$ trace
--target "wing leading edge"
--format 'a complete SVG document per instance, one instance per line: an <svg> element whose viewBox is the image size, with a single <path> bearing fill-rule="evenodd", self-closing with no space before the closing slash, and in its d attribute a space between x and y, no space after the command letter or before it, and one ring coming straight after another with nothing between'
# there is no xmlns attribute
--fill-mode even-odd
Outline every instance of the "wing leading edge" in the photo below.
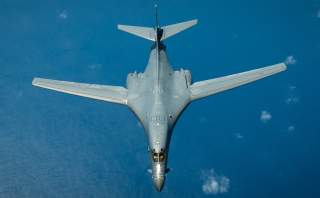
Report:
<svg viewBox="0 0 320 198"><path fill-rule="evenodd" d="M75 95L90 98L96 99L114 103L126 105L127 103L127 89L123 87L117 86L99 85L95 84L91 84L71 82L54 80L39 78L34 78L32 82L33 85L36 86L48 89Z"/></svg>
<svg viewBox="0 0 320 198"><path fill-rule="evenodd" d="M206 97L214 94L234 88L243 85L272 75L286 70L287 66L283 63L281 63L274 65L265 67L258 69L226 76L197 82L191 85L190 89L191 95L191 100L194 100Z"/></svg>

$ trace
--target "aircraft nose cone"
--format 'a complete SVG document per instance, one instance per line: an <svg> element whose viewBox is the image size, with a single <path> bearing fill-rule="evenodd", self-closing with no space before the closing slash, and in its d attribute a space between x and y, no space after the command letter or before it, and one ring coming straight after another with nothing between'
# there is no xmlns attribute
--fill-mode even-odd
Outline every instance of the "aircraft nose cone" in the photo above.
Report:
<svg viewBox="0 0 320 198"><path fill-rule="evenodd" d="M152 168L152 178L154 185L158 192L160 192L162 189L164 184L165 176L165 170L166 166L164 162L155 162L157 163L153 163Z"/></svg>
<svg viewBox="0 0 320 198"><path fill-rule="evenodd" d="M159 193L162 189L164 184L164 177L157 177L153 179L153 180L155 187Z"/></svg>

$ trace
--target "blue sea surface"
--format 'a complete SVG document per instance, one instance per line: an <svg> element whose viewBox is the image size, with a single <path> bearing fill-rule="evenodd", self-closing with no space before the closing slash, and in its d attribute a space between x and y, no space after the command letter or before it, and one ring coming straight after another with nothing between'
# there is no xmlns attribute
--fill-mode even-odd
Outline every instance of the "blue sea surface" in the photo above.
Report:
<svg viewBox="0 0 320 198"><path fill-rule="evenodd" d="M193 82L245 71L286 61L288 67L287 71L269 78L194 102L187 108L175 127L170 148L169 161L169 171L163 191L159 193L155 189L148 171L150 167L147 140L143 129L134 115L127 107L37 88L31 85L33 77L38 77L70 81L124 86L128 72L144 71L152 43L117 30L117 24L154 26L154 1L80 0L76 1L0 0L0 197L26 198L83 197L210 197L283 198L320 197L320 79L320 0L220 1L158 0L160 24L166 25L197 18L200 22L197 26L165 41L170 62L175 69L185 68L192 71Z"/></svg>

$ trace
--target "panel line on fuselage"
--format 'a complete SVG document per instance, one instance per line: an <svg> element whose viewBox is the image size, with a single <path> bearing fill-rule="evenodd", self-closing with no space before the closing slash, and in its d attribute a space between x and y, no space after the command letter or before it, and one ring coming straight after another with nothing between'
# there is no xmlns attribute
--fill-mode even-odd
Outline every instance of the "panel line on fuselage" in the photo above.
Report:
<svg viewBox="0 0 320 198"><path fill-rule="evenodd" d="M160 88L160 57L159 52L160 54L159 47L159 41L156 41L156 61L157 69L156 67L157 82L155 83L156 87L155 88L156 90L160 90L161 86Z"/></svg>

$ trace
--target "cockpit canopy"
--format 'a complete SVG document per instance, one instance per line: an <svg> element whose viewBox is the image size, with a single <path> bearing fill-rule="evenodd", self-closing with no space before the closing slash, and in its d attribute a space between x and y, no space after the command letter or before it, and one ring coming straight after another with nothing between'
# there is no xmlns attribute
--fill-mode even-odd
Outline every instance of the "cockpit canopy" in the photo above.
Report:
<svg viewBox="0 0 320 198"><path fill-rule="evenodd" d="M155 152L154 148L151 152L151 156L153 161L156 162L164 162L166 158L166 154L164 150L162 148L160 152Z"/></svg>

